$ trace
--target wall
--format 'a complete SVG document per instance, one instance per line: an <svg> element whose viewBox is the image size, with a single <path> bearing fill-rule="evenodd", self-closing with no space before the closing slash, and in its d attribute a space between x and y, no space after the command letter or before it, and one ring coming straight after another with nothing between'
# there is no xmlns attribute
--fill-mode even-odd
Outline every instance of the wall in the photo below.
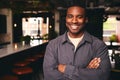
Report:
<svg viewBox="0 0 120 80"><path fill-rule="evenodd" d="M0 9L0 14L5 15L6 15L6 19L7 17L6 21L7 25L6 24L7 28L6 27L7 31L6 29L8 35L9 33L10 35L10 41L12 44L12 10L11 9L3 8L5 9Z"/></svg>

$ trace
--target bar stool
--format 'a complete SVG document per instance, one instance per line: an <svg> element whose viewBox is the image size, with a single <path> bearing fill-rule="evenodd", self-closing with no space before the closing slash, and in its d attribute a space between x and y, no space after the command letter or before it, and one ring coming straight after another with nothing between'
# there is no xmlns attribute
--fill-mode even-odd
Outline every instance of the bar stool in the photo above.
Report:
<svg viewBox="0 0 120 80"><path fill-rule="evenodd" d="M44 54L36 54L33 56L40 58L44 57Z"/></svg>
<svg viewBox="0 0 120 80"><path fill-rule="evenodd" d="M15 68L11 71L14 71L12 72L18 75L28 74L33 72L32 68L28 67L23 67L19 68Z"/></svg>
<svg viewBox="0 0 120 80"><path fill-rule="evenodd" d="M23 67L29 65L31 63L28 61L18 61L20 62L16 62L14 65L14 66L19 67Z"/></svg>
<svg viewBox="0 0 120 80"><path fill-rule="evenodd" d="M19 80L17 76L11 75L4 75L6 76L2 76L0 79L1 80Z"/></svg>
<svg viewBox="0 0 120 80"><path fill-rule="evenodd" d="M33 70L31 67L20 67L18 68L13 68L12 72L16 75L19 76L20 80L28 80L32 79L33 74L32 76Z"/></svg>
<svg viewBox="0 0 120 80"><path fill-rule="evenodd" d="M34 57L38 58L37 63L37 65L38 67L42 65L43 63L44 54L40 54L42 53L38 54L40 53L36 54L35 53Z"/></svg>
<svg viewBox="0 0 120 80"><path fill-rule="evenodd" d="M37 53L39 54L35 54L34 57L37 57L39 59L38 62L40 64L42 64L43 63L44 53Z"/></svg>
<svg viewBox="0 0 120 80"><path fill-rule="evenodd" d="M33 56L31 56L27 58L26 57L25 61L33 62L38 60L40 58Z"/></svg>
<svg viewBox="0 0 120 80"><path fill-rule="evenodd" d="M39 58L37 61L35 71L36 74L35 75L37 79L38 80L43 80L43 68L42 67L43 63L44 53L38 53L33 56Z"/></svg>

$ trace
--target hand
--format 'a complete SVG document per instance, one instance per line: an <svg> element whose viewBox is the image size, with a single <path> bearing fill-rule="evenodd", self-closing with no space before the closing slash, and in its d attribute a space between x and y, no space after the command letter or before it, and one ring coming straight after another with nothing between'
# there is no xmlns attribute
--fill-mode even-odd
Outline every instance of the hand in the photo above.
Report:
<svg viewBox="0 0 120 80"><path fill-rule="evenodd" d="M58 71L62 72L63 73L64 73L66 66L65 64L59 64L58 67Z"/></svg>
<svg viewBox="0 0 120 80"><path fill-rule="evenodd" d="M91 68L96 69L99 67L101 60L100 58L95 58L92 60L91 61L87 67L87 68Z"/></svg>

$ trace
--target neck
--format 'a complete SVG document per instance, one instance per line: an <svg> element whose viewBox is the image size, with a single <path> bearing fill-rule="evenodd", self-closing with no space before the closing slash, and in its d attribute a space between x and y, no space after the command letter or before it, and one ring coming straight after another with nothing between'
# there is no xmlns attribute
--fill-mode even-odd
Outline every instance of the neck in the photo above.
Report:
<svg viewBox="0 0 120 80"><path fill-rule="evenodd" d="M68 35L72 38L80 38L84 33L84 31L83 31L78 34L74 34L70 32L68 32Z"/></svg>

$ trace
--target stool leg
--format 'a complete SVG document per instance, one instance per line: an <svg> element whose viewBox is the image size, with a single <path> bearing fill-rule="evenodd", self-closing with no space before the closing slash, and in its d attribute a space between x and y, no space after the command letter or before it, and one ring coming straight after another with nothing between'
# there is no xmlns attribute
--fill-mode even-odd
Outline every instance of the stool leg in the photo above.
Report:
<svg viewBox="0 0 120 80"><path fill-rule="evenodd" d="M37 63L37 64L35 68L35 73L34 71L35 74L35 78L36 76L37 80L43 80L43 58L40 58Z"/></svg>

